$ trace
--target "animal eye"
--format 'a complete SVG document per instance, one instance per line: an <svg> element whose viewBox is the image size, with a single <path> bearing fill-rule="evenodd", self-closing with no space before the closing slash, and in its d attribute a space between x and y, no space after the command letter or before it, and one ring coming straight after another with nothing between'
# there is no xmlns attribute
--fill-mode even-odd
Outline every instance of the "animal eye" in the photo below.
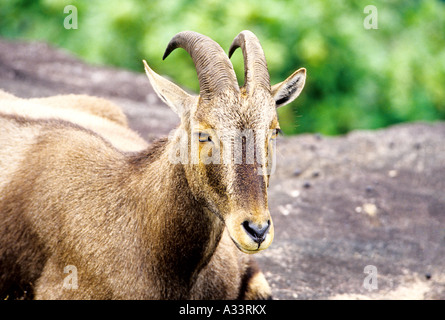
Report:
<svg viewBox="0 0 445 320"><path fill-rule="evenodd" d="M212 140L209 134L203 133L204 132L199 132L198 134L198 138L199 142L211 142Z"/></svg>
<svg viewBox="0 0 445 320"><path fill-rule="evenodd" d="M270 139L276 139L278 135L282 135L282 130L278 128L277 129L273 129L272 134Z"/></svg>

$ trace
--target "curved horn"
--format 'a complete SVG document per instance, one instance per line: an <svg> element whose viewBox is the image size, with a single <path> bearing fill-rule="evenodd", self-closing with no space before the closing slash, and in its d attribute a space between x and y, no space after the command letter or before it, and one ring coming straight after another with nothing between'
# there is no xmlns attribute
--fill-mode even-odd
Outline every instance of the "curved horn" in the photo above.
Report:
<svg viewBox="0 0 445 320"><path fill-rule="evenodd" d="M229 50L229 59L235 50L240 47L242 51L244 60L244 68L245 72L244 83L247 93L249 93L251 87L260 86L269 91L271 90L270 82L270 78L264 53L259 41L257 37L250 31L246 30L240 32L234 40Z"/></svg>
<svg viewBox="0 0 445 320"><path fill-rule="evenodd" d="M175 35L169 43L164 54L163 60L174 50L179 47L184 49L189 53L193 60L197 73L200 86L200 95L203 99L208 100L212 98L215 94L226 93L228 89L239 93L239 88L233 66L223 50L216 42L204 35L190 31L184 31Z"/></svg>

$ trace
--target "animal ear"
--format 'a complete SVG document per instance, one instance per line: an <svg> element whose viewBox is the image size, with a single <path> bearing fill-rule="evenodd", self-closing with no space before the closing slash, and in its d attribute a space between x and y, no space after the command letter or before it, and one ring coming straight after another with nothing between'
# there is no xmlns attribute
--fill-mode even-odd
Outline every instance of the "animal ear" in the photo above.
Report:
<svg viewBox="0 0 445 320"><path fill-rule="evenodd" d="M146 73L153 88L156 93L161 100L165 103L176 113L182 118L185 112L189 109L191 104L197 98L194 96L189 94L172 82L159 75L150 68L145 60L143 60L144 65Z"/></svg>
<svg viewBox="0 0 445 320"><path fill-rule="evenodd" d="M300 68L291 75L285 80L282 82L272 86L271 91L276 103L277 108L285 105L291 102L297 98L301 92L304 86L306 77L306 68Z"/></svg>

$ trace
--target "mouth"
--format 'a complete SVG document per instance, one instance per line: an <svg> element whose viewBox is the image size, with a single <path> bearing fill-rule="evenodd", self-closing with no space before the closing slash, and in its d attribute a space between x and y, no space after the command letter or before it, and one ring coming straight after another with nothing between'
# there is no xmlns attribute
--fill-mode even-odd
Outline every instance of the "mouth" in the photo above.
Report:
<svg viewBox="0 0 445 320"><path fill-rule="evenodd" d="M260 244L258 244L258 248L253 250L249 249L247 249L243 247L235 240L231 237L230 237L233 242L238 249L244 253L249 254L254 254L259 252L265 249L260 249Z"/></svg>

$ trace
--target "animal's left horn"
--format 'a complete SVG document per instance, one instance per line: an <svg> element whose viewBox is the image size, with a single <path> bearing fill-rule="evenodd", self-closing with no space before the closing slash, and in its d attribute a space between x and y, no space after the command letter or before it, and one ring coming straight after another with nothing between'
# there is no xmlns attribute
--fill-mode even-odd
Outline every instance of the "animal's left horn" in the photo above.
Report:
<svg viewBox="0 0 445 320"><path fill-rule="evenodd" d="M185 49L191 56L195 64L196 69L200 86L200 95L204 100L208 100L219 94L238 93L239 89L235 73L232 64L222 48L214 41L206 36L190 31L183 31L174 36L168 45L163 57L164 60L173 50L179 47Z"/></svg>
<svg viewBox="0 0 445 320"><path fill-rule="evenodd" d="M229 59L237 48L241 48L243 54L245 75L244 79L244 83L247 93L251 93L251 88L260 86L269 91L271 90L270 79L264 52L257 37L251 31L245 30L238 34L236 38L233 41L229 51Z"/></svg>

